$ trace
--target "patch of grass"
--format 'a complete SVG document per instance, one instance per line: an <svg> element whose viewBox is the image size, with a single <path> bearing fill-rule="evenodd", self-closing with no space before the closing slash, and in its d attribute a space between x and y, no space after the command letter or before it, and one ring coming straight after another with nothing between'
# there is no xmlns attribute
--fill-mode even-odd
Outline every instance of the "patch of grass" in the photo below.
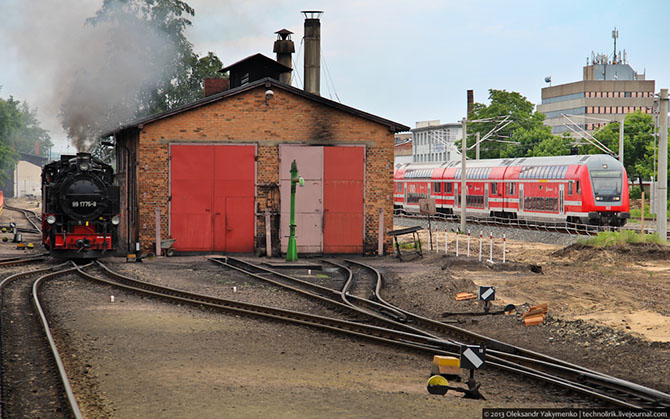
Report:
<svg viewBox="0 0 670 419"><path fill-rule="evenodd" d="M624 230L620 232L600 232L597 236L586 239L579 239L578 242L583 245L600 248L626 244L652 243L662 245L667 245L667 243L659 237L657 233L643 235L631 230Z"/></svg>
<svg viewBox="0 0 670 419"><path fill-rule="evenodd" d="M638 209L632 208L630 210L630 218L633 219L640 220L641 218L641 209L637 208ZM653 216L650 212L649 206L645 206L645 220L649 220L653 218Z"/></svg>
<svg viewBox="0 0 670 419"><path fill-rule="evenodd" d="M413 249L417 246L415 246L415 242L408 242L404 243L399 243L399 247L402 249Z"/></svg>

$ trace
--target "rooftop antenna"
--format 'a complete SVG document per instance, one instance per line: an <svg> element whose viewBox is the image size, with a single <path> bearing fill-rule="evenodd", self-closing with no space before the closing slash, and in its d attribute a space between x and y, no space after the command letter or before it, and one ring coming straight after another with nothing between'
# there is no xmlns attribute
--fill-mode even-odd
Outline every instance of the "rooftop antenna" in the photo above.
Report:
<svg viewBox="0 0 670 419"><path fill-rule="evenodd" d="M612 37L614 41L614 53L613 60L612 64L617 64L616 44L617 39L619 35L618 30L617 31L616 26L612 32Z"/></svg>

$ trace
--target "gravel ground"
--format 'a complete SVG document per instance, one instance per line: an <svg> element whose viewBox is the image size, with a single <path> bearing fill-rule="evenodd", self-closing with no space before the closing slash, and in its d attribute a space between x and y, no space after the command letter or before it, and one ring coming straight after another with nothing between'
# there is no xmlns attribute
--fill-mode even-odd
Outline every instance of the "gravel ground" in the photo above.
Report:
<svg viewBox="0 0 670 419"><path fill-rule="evenodd" d="M569 245L574 243L581 237L574 234L559 233L545 230L528 230L516 228L502 227L474 224L467 224L467 227L471 232L471 238L478 240L479 234L481 231L486 239L492 233L494 237L500 239L505 235L508 240L516 240L557 245ZM408 216L403 217L394 217L394 222L396 226L405 226L407 227L419 225L427 229L428 225L427 217ZM452 233L460 229L460 222L440 221L431 218L431 227L435 230L442 232L446 229Z"/></svg>
<svg viewBox="0 0 670 419"><path fill-rule="evenodd" d="M181 306L122 292L75 277L54 280L45 287L51 323L83 411L87 417L326 417L424 417L479 418L483 407L594 407L595 403L561 391L486 368L476 373L487 401L466 400L451 391L445 396L428 395L425 387L431 367L431 356L303 327ZM455 302L454 294L463 291L475 292L478 285L496 286L496 307L514 302L522 313L530 304L549 302L549 317L543 325L524 327L519 316L449 316L463 327L670 393L670 376L658 372L670 370L670 314L665 296L670 295L670 252L663 248L633 247L611 250L587 250L571 244L577 238L553 233L484 227L498 237L507 234L507 265L499 263L502 250L499 240L494 243L495 264L481 263L475 258L454 257L452 246L448 255L425 251L425 257L403 263L392 257L359 259L380 268L385 278L384 299L406 309L438 319L445 312L474 312L483 310L475 301ZM153 259L131 265L118 258L107 261L112 268L144 280L226 298L327 315L334 313L314 302L219 267L200 256ZM10 253L10 244L0 243L0 254ZM417 220L400 219L403 226L416 225ZM434 223L444 231L457 225ZM530 264L540 268L539 273L530 271ZM267 259L250 258L259 263Z"/></svg>

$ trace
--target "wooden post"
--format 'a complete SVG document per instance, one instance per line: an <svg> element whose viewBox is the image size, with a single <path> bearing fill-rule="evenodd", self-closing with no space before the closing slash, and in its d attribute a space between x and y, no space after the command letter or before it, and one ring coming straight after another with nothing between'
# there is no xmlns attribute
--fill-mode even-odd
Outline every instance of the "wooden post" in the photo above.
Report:
<svg viewBox="0 0 670 419"><path fill-rule="evenodd" d="M428 214L428 226L429 234L430 246L432 252L433 250L433 243L432 234L431 221L430 214Z"/></svg>
<svg viewBox="0 0 670 419"><path fill-rule="evenodd" d="M156 235L156 240L155 253L156 257L160 256L161 254L161 238L160 217L160 207L156 207L155 210Z"/></svg>
<svg viewBox="0 0 670 419"><path fill-rule="evenodd" d="M641 234L643 235L645 234L644 223L644 189L642 189L641 194Z"/></svg>
<svg viewBox="0 0 670 419"><path fill-rule="evenodd" d="M384 238L384 212L383 208L379 208L379 215L378 238L378 256L383 256Z"/></svg>
<svg viewBox="0 0 670 419"><path fill-rule="evenodd" d="M267 257L271 257L272 255L272 251L271 228L271 216L269 210L266 205L265 211L265 215L266 237L266 253Z"/></svg>

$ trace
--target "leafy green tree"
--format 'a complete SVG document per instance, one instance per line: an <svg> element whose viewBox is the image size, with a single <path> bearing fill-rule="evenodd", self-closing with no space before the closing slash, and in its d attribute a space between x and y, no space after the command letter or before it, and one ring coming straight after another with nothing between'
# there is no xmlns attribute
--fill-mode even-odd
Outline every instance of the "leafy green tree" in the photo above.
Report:
<svg viewBox="0 0 670 419"><path fill-rule="evenodd" d="M28 104L24 100L17 108L19 112L18 118L19 124L17 128L8 137L9 143L16 151L33 154L36 154L35 144L38 143L38 154L42 156L48 156L50 149L53 145L48 131L41 127L37 115L37 110L30 108Z"/></svg>
<svg viewBox="0 0 670 419"><path fill-rule="evenodd" d="M654 140L653 136L654 124L652 115L638 111L627 115L624 122L624 166L630 179L639 179L641 183L643 178L649 179L653 174L653 161L655 158L653 149L654 145ZM594 137L613 152L618 155L619 143L619 122L615 122L609 124L599 131L595 133ZM583 146L579 153L586 154L599 154L603 152L590 144L589 146Z"/></svg>
<svg viewBox="0 0 670 419"><path fill-rule="evenodd" d="M468 115L469 120L479 120L509 115L511 123L498 131L497 137L508 142L486 142L481 144L480 158L522 157L531 155L535 147L541 142L553 137L548 128L543 125L544 115L535 111L535 105L529 101L518 92L509 92L503 90L489 89L489 96L490 104L486 105L479 103L474 103L472 112ZM468 145L474 144L474 134L479 132L481 138L497 125L497 122L474 122L467 125L468 136ZM516 141L520 144L512 144Z"/></svg>
<svg viewBox="0 0 670 419"><path fill-rule="evenodd" d="M8 177L8 173L12 170L15 165L18 158L17 154L12 148L9 143L9 139L14 132L21 127L21 117L19 109L19 102L10 96L7 100L0 98L0 183L4 184Z"/></svg>

